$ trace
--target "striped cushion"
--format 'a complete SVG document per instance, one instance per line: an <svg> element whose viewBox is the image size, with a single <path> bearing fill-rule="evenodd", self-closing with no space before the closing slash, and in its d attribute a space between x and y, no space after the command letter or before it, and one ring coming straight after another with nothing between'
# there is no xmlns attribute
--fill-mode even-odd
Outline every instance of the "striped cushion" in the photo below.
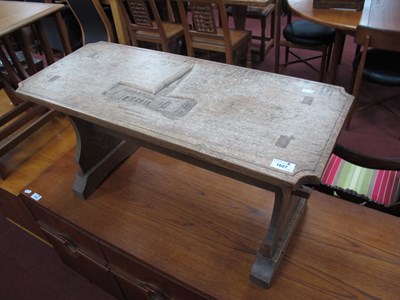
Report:
<svg viewBox="0 0 400 300"><path fill-rule="evenodd" d="M341 190L380 204L386 207L392 206L398 204L400 201L400 171L386 170L377 170L360 167L344 160L333 153L321 179L321 183L335 189Z"/></svg>

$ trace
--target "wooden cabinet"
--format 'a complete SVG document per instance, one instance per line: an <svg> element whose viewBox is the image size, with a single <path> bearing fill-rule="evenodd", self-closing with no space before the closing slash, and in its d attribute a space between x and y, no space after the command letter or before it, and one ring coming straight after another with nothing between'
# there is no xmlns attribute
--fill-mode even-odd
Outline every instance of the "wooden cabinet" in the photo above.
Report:
<svg viewBox="0 0 400 300"><path fill-rule="evenodd" d="M256 253L264 238L273 207L273 195L261 190L141 148L137 153L122 164L99 188L88 200L82 200L74 196L71 189L74 179L74 152L70 153L29 184L21 193L23 199L64 262L119 298L139 300L144 299L183 299L187 300L208 299L234 300L360 298L368 294L373 298L395 299L398 294L399 263L399 220L394 217L316 192L312 194L305 216L288 249L273 285L270 289L261 288L250 281L249 276ZM361 225L369 223L376 224L367 230ZM347 283L343 290L343 275ZM366 273L365 266L371 269Z"/></svg>
<svg viewBox="0 0 400 300"><path fill-rule="evenodd" d="M13 222L41 239L45 240L45 237L43 233L39 228L32 216L24 204L18 196L14 195L0 187L0 213Z"/></svg>
<svg viewBox="0 0 400 300"><path fill-rule="evenodd" d="M46 235L47 239L53 246L55 250L63 262L84 276L92 282L98 285L111 294L120 299L124 298L115 280L102 260L91 253L87 252L83 249L72 239L66 237L45 224L39 221L40 227Z"/></svg>
<svg viewBox="0 0 400 300"><path fill-rule="evenodd" d="M36 219L39 226L46 238L51 244L63 262L84 276L90 281L98 285L111 294L120 299L124 299L117 283L115 279L110 272L107 266L107 262L95 237L72 224L64 220L60 216L53 213L48 209L44 208L33 200L23 197L25 202L28 206L32 214Z"/></svg>
<svg viewBox="0 0 400 300"><path fill-rule="evenodd" d="M97 241L96 238L75 225L65 220L60 216L43 207L37 202L32 202L26 201L31 212L38 222L42 230L48 235L54 235L58 240L63 240L65 245L68 245L69 249L73 248L78 249L80 253L86 254L91 257L101 265L106 266L107 262Z"/></svg>
<svg viewBox="0 0 400 300"><path fill-rule="evenodd" d="M152 300L185 299L197 300L211 298L202 296L193 291L183 283L172 280L153 267L137 260L134 256L124 253L113 245L109 245L92 234L86 232L81 228L63 219L62 214L54 214L50 208L43 207L24 192L22 198L36 219L39 226L46 238L52 245L62 261L88 279L119 299ZM62 199L58 199L57 203L62 203Z"/></svg>
<svg viewBox="0 0 400 300"><path fill-rule="evenodd" d="M161 273L155 268L138 261L128 254L124 253L113 247L103 245L102 249L108 261L108 266L123 290L128 299L155 299L159 300L176 299L187 299L196 300L205 299L204 297L191 290L187 287L184 287L184 283L171 280L167 275Z"/></svg>
<svg viewBox="0 0 400 300"><path fill-rule="evenodd" d="M63 262L116 297L122 299L193 300L222 298L215 293L217 287L223 292L225 287L219 287L220 283L215 280L215 275L207 269L221 259L217 255L223 255L223 247L236 248L239 254L237 258L241 259L242 250L249 251L249 246L235 240L253 232L245 220L241 220L241 224L246 223L242 230L231 229L232 233L224 233L233 223L227 220L231 214L238 214L231 211L225 212L217 199L210 206L208 197L204 198L207 193L217 196L225 201L233 196L218 190L222 185L217 185L215 191L201 191L203 185L195 183L194 178L186 178L182 171L189 171L194 167L148 150L141 150L121 165L88 200L83 200L75 196L71 189L75 172L73 151L63 158L22 190L21 197L49 242L51 243ZM246 285L253 286L248 278L251 264L258 246L244 254L251 259L246 261L248 267L241 275ZM258 224L262 231L254 236L261 241L266 224ZM223 261L227 269L236 268L236 262ZM223 278L225 272L216 265L213 272L222 272L216 276ZM202 170L204 179L209 179L210 172ZM248 212L240 210L238 217L242 218ZM207 189L215 183L214 179L205 185ZM212 212L207 214L209 204ZM176 168L171 168L174 164L178 164ZM208 240L212 245L204 244ZM262 217L258 215L256 222ZM235 188L231 193L236 194Z"/></svg>

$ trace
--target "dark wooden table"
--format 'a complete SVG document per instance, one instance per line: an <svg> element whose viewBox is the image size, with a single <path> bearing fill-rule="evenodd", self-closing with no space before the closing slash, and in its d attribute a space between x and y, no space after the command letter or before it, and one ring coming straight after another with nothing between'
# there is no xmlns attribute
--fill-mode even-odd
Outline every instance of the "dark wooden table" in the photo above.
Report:
<svg viewBox="0 0 400 300"><path fill-rule="evenodd" d="M313 0L288 0L289 7L295 14L301 17L317 23L335 28L336 32L332 57L332 61L329 68L327 76L327 83L334 83L338 64L340 63L342 50L344 45L346 34L354 35L361 16L361 11L337 9L329 9L313 8Z"/></svg>
<svg viewBox="0 0 400 300"><path fill-rule="evenodd" d="M393 31L398 32L400 29L400 19L398 14L400 2L396 0L365 0L363 11L340 9L323 9L313 8L313 0L288 0L290 8L298 15L304 18L320 24L330 26L336 28L336 33L332 58L327 80L328 83L334 83L338 64L339 65L346 34L349 34L354 36L358 25L365 27L370 27L384 31Z"/></svg>
<svg viewBox="0 0 400 300"><path fill-rule="evenodd" d="M0 38L8 34L16 32L20 30L24 27L33 24L40 24L40 20L45 17L54 14L56 17L59 30L66 53L71 53L71 48L68 42L67 32L65 28L65 24L61 21L61 15L58 13L63 6L62 4L54 4L47 0L43 2L50 2L48 3L22 2L18 1L0 1ZM47 47L49 46L45 42L43 46L46 57L51 64L54 60L51 56L51 52Z"/></svg>
<svg viewBox="0 0 400 300"><path fill-rule="evenodd" d="M24 99L61 111L70 116L77 131L79 171L73 189L79 197L87 198L115 168L140 147L146 147L256 187L275 193L275 207L268 232L261 246L251 273L252 280L264 286L269 285L299 219L305 209L309 191L304 188L305 184L318 183L348 112L353 97L345 93L343 88L310 81L151 50L101 42L85 46L23 82L18 90L18 95Z"/></svg>
<svg viewBox="0 0 400 300"><path fill-rule="evenodd" d="M400 218L314 191L307 202L307 209L285 254L271 288L266 290L248 281L248 274L273 211L273 194L219 175L147 149L142 148L117 169L93 194L88 201L83 201L70 192L76 168L71 162L76 154L72 151L45 171L43 175L28 184L22 193L36 209L38 219L53 229L63 241L66 237L75 244L78 251L72 251L68 244L63 245L67 257L76 262L75 269L83 267L84 257L78 255L79 250L89 249L86 240L76 238L69 229L73 226L90 235L105 249L115 248L130 259L117 260L115 255L107 255L107 265L112 272L121 274L120 269L129 274L132 282L150 282L167 296L158 299L194 300L200 297L179 296L177 286L183 286L204 295L204 299L233 300L299 299L396 299L400 289ZM45 217L43 211L73 225L60 227ZM153 277L141 268L137 271L132 261L142 261L148 270L157 270ZM88 280L93 283L99 272L93 272ZM172 289L166 280L175 282ZM150 299L126 296L129 299ZM92 251L92 263L96 257Z"/></svg>
<svg viewBox="0 0 400 300"><path fill-rule="evenodd" d="M400 9L400 1L394 0L365 0L364 8L362 14L360 21L358 25L364 27L368 27L385 31L389 31L398 33L400 30L400 19L398 14Z"/></svg>

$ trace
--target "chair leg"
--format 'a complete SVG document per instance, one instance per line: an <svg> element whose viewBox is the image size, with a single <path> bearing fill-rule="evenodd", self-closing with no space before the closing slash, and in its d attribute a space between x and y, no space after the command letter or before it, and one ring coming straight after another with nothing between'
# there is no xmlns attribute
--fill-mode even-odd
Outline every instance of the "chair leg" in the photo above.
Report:
<svg viewBox="0 0 400 300"><path fill-rule="evenodd" d="M350 127L352 116L355 110L355 99L357 99L363 77L363 72L365 64L366 58L369 43L369 39L368 37L364 43L358 68L355 75L354 76L354 84L352 90L352 95L354 96L354 100L350 109L346 120L345 125L347 131Z"/></svg>
<svg viewBox="0 0 400 300"><path fill-rule="evenodd" d="M268 42L268 49L266 49L266 53L264 53L264 60L265 58L265 54L266 56L275 44L275 12L273 11L270 16L271 19L270 30Z"/></svg>
<svg viewBox="0 0 400 300"><path fill-rule="evenodd" d="M289 47L285 47L285 64L289 63L288 62L289 56Z"/></svg>
<svg viewBox="0 0 400 300"><path fill-rule="evenodd" d="M333 48L333 44L332 44L328 46L327 58L326 63L325 70L328 71L331 59L332 50Z"/></svg>
<svg viewBox="0 0 400 300"><path fill-rule="evenodd" d="M169 46L168 42L162 42L161 44L161 48L163 52L169 52Z"/></svg>
<svg viewBox="0 0 400 300"><path fill-rule="evenodd" d="M276 1L275 11L273 20L271 21L273 25L273 29L271 27L271 31L273 30L273 35L274 39L273 44L275 52L274 59L274 72L278 74L279 72L280 51L281 45L281 41L280 43L281 37L281 13L280 15L281 10L281 6L280 1Z"/></svg>
<svg viewBox="0 0 400 300"><path fill-rule="evenodd" d="M327 58L328 46L326 46L323 51L322 53L320 69L319 80L321 82L323 82L324 74Z"/></svg>
<svg viewBox="0 0 400 300"><path fill-rule="evenodd" d="M266 34L266 18L264 17L263 16L260 20L261 25L261 29L260 46L260 50L259 54L260 56L260 60L261 62L264 61L265 56L265 52Z"/></svg>
<svg viewBox="0 0 400 300"><path fill-rule="evenodd" d="M226 62L227 64L231 64L232 66L233 62L233 51L231 50L229 51L228 49L225 54L226 58Z"/></svg>
<svg viewBox="0 0 400 300"><path fill-rule="evenodd" d="M248 40L246 48L246 67L251 68L252 61L251 48L251 36Z"/></svg>
<svg viewBox="0 0 400 300"><path fill-rule="evenodd" d="M275 39L275 21L274 23L275 17L275 11L271 13L271 22L270 35L271 39Z"/></svg>
<svg viewBox="0 0 400 300"><path fill-rule="evenodd" d="M275 38L274 45L275 49L274 66L274 72L278 74L279 73L280 57L280 43L279 38Z"/></svg>
<svg viewBox="0 0 400 300"><path fill-rule="evenodd" d="M186 45L187 55L190 57L192 57L196 56L194 54L194 50L192 46L190 45L192 44L186 43Z"/></svg>

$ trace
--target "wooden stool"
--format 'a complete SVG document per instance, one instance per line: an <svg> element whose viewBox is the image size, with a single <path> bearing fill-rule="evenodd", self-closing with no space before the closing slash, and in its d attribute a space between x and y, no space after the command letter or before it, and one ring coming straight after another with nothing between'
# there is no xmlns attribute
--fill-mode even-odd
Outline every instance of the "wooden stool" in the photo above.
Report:
<svg viewBox="0 0 400 300"><path fill-rule="evenodd" d="M256 35L252 32L252 40L260 40L260 47L252 47L252 52L260 56L260 61L264 61L265 56L273 46L274 42L274 30L275 8L275 3L270 3L264 7L248 6L247 11L246 18L260 20L261 31L261 35ZM266 27L267 17L271 15L271 24L270 33L267 37L266 32ZM230 6L227 10L228 16L232 16L232 9Z"/></svg>

